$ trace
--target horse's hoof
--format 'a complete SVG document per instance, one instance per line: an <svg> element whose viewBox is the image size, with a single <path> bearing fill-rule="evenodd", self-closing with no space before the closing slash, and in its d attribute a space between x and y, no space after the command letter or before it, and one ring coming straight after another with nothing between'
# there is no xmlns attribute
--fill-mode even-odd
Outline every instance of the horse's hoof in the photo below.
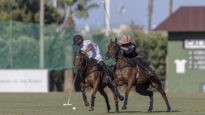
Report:
<svg viewBox="0 0 205 115"><path fill-rule="evenodd" d="M167 107L167 112L170 112L171 111L171 107L169 107L168 109Z"/></svg>
<svg viewBox="0 0 205 115"><path fill-rule="evenodd" d="M107 110L108 114L110 111L111 110Z"/></svg>
<svg viewBox="0 0 205 115"><path fill-rule="evenodd" d="M116 113L119 113L119 110L116 110Z"/></svg>
<svg viewBox="0 0 205 115"><path fill-rule="evenodd" d="M110 106L108 109L107 107L107 112L109 113L111 109Z"/></svg>
<svg viewBox="0 0 205 115"><path fill-rule="evenodd" d="M93 111L95 109L92 107L90 107L89 111Z"/></svg>
<svg viewBox="0 0 205 115"><path fill-rule="evenodd" d="M126 110L128 108L124 105L122 108L122 110Z"/></svg>
<svg viewBox="0 0 205 115"><path fill-rule="evenodd" d="M150 108L149 106L148 112L152 112L153 108L152 105Z"/></svg>
<svg viewBox="0 0 205 115"><path fill-rule="evenodd" d="M88 101L87 103L86 101L85 106L88 107L89 105Z"/></svg>
<svg viewBox="0 0 205 115"><path fill-rule="evenodd" d="M148 112L152 112L153 109L148 109Z"/></svg>
<svg viewBox="0 0 205 115"><path fill-rule="evenodd" d="M123 96L119 96L119 100L122 101L124 100L124 97Z"/></svg>

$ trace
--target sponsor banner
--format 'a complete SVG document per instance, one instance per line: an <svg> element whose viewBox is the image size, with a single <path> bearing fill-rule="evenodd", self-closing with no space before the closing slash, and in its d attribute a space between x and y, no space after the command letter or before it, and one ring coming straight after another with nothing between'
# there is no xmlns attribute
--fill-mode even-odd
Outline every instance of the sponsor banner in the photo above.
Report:
<svg viewBox="0 0 205 115"><path fill-rule="evenodd" d="M23 70L19 69L21 70L0 70L0 92L22 92L22 93L26 92L41 93L48 92L48 71L46 70Z"/></svg>

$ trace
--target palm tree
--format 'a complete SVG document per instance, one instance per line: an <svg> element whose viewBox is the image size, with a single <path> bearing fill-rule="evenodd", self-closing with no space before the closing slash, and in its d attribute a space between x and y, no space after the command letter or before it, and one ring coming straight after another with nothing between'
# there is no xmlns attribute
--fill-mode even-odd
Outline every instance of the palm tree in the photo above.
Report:
<svg viewBox="0 0 205 115"><path fill-rule="evenodd" d="M74 22L73 17L82 18L88 18L89 14L88 13L89 10L94 8L98 8L98 5L94 3L89 2L92 0L60 0L58 1L59 3L64 5L65 8L66 6L67 11L66 9L67 14L64 15L67 15L67 20L66 18L67 24L68 25L72 25Z"/></svg>

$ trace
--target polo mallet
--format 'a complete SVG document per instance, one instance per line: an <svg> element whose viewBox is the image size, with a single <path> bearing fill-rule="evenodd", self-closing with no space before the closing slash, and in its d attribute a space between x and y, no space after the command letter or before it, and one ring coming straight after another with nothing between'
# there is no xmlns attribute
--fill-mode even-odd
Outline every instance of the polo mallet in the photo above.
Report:
<svg viewBox="0 0 205 115"><path fill-rule="evenodd" d="M111 22L109 17L108 14L105 4L105 0L102 0L102 3L105 11L105 15L108 20L109 25L111 30L111 32L116 39L116 36L112 28Z"/></svg>
<svg viewBox="0 0 205 115"><path fill-rule="evenodd" d="M72 104L71 105L70 101L72 94L75 83L77 76L77 75L76 73L73 84L71 88L70 95L69 94L68 102L62 105L65 106L71 106Z"/></svg>

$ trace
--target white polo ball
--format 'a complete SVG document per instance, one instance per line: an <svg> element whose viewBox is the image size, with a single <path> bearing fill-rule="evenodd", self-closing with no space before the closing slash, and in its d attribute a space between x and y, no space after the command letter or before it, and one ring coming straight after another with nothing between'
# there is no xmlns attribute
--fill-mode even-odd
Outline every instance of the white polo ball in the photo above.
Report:
<svg viewBox="0 0 205 115"><path fill-rule="evenodd" d="M74 107L71 109L76 110L76 107Z"/></svg>

